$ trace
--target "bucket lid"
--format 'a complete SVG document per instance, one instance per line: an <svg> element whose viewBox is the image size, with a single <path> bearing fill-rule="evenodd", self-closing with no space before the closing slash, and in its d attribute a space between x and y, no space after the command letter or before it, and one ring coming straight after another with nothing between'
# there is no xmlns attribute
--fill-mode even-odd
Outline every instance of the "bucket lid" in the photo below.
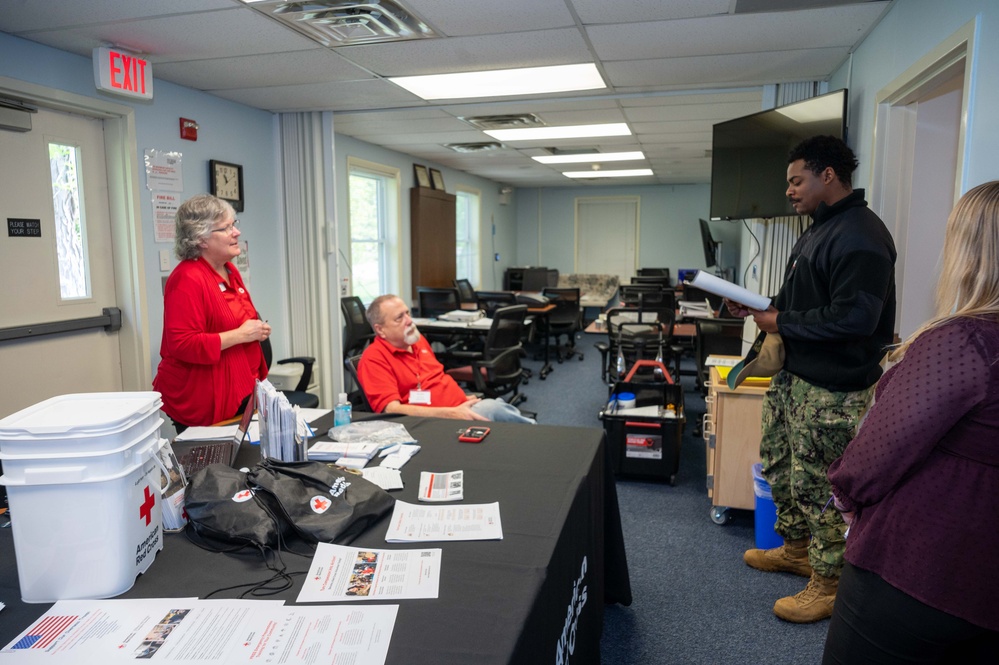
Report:
<svg viewBox="0 0 999 665"><path fill-rule="evenodd" d="M71 433L97 435L120 428L158 409L162 404L160 392L149 391L145 392L118 392L69 394L50 398L0 420L0 439L8 438L16 439L41 435L55 435Z"/></svg>

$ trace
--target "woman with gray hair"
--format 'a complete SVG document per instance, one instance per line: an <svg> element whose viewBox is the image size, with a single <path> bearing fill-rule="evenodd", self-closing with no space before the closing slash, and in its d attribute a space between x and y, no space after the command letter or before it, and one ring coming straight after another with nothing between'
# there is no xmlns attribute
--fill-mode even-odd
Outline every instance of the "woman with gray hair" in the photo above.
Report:
<svg viewBox="0 0 999 665"><path fill-rule="evenodd" d="M164 412L172 419L179 433L188 427L209 425L242 414L256 380L266 378L268 370L260 343L271 334L271 327L260 319L237 269L231 261L240 254L238 222L231 204L205 193L194 197L180 205L176 215L175 252L180 261L167 280L164 291L164 322L160 353L161 359L153 385L162 395Z"/></svg>

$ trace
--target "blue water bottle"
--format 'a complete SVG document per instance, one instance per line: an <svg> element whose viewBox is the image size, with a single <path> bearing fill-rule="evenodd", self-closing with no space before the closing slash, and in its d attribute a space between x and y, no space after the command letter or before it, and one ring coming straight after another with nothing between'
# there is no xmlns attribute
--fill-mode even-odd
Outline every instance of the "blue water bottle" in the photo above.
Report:
<svg viewBox="0 0 999 665"><path fill-rule="evenodd" d="M338 400L334 410L334 426L348 425L351 421L351 405L347 400L347 393L339 393Z"/></svg>

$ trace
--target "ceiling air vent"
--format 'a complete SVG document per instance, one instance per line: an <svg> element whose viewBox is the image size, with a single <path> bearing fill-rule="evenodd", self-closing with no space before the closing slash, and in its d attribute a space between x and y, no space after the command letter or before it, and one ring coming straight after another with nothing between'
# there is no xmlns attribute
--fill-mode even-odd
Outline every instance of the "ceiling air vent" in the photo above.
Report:
<svg viewBox="0 0 999 665"><path fill-rule="evenodd" d="M371 0L367 2L348 0L282 1L257 2L249 6L302 33L325 46L340 46L439 37L438 33L410 10L395 0Z"/></svg>
<svg viewBox="0 0 999 665"><path fill-rule="evenodd" d="M546 126L546 123L537 116L533 114L528 113L526 114L512 114L466 117L459 118L468 123L481 130L514 129Z"/></svg>
<svg viewBox="0 0 999 665"><path fill-rule="evenodd" d="M460 153L472 153L492 151L501 149L505 147L503 144L496 142L479 142L477 143L454 143L444 144L445 147Z"/></svg>

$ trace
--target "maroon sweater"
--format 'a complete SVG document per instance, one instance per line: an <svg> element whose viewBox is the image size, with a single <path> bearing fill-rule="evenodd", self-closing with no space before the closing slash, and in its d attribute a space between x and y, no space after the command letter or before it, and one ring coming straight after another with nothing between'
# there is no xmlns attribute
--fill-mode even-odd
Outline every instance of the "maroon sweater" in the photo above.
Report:
<svg viewBox="0 0 999 665"><path fill-rule="evenodd" d="M846 559L858 567L872 571L893 586L928 605L991 630L999 630L999 498L999 320L961 319L921 335L908 349L902 361L886 373L876 388L876 401L856 437L827 472L837 499L846 509L858 512L847 539Z"/></svg>

